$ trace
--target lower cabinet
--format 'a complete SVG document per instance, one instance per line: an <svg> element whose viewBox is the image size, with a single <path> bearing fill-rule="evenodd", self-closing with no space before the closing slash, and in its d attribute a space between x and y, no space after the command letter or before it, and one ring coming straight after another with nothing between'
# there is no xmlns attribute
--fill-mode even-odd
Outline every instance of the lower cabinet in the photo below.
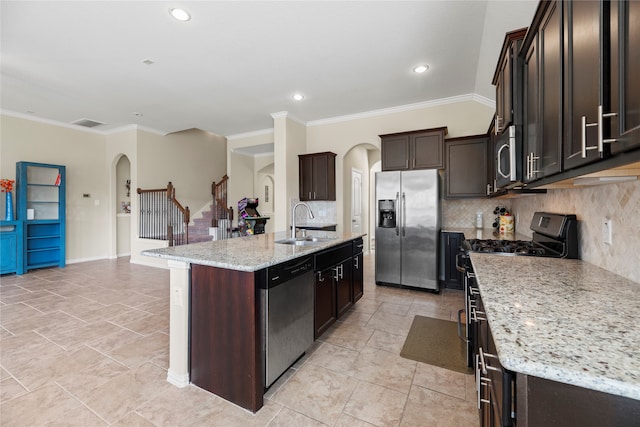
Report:
<svg viewBox="0 0 640 427"><path fill-rule="evenodd" d="M355 304L363 295L363 287L364 283L363 276L363 256L362 252L358 254L355 254L352 260L353 262L352 278L353 288L353 303Z"/></svg>
<svg viewBox="0 0 640 427"><path fill-rule="evenodd" d="M2 255L0 258L0 274L6 274L10 273L23 274L23 244L22 221L0 221L0 252Z"/></svg>
<svg viewBox="0 0 640 427"><path fill-rule="evenodd" d="M335 321L347 312L363 295L363 255L362 251L363 245L362 238L321 252L315 256L315 287L314 338L316 339L332 326Z"/></svg>
<svg viewBox="0 0 640 427"><path fill-rule="evenodd" d="M348 311L353 305L352 267L353 262L352 258L349 258L334 267L334 279L336 283L336 302L337 318L338 318Z"/></svg>
<svg viewBox="0 0 640 427"><path fill-rule="evenodd" d="M315 298L314 321L314 339L316 339L324 333L336 320L336 300L335 296L336 290L336 285L333 279L333 269L330 268L323 271L317 271L315 274Z"/></svg>
<svg viewBox="0 0 640 427"><path fill-rule="evenodd" d="M441 254L441 272L440 279L447 289L463 289L463 273L457 269L457 256L459 252L459 248L464 239L464 234L455 232L441 232Z"/></svg>

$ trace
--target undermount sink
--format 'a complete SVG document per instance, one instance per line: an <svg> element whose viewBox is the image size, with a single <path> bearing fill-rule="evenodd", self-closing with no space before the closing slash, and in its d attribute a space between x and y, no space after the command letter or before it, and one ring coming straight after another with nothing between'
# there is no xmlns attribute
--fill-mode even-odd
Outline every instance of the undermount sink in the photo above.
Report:
<svg viewBox="0 0 640 427"><path fill-rule="evenodd" d="M299 237L294 239L292 238L275 241L275 243L280 244L294 245L301 246L319 244L333 240L338 239L335 237L325 237L308 236L304 237Z"/></svg>

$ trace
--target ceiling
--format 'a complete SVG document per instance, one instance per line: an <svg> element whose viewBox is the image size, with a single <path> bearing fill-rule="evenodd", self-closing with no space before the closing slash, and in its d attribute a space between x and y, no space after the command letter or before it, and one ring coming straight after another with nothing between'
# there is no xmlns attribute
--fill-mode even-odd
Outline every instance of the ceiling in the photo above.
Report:
<svg viewBox="0 0 640 427"><path fill-rule="evenodd" d="M164 134L194 128L228 136L273 128L272 113L287 111L290 116L304 123L469 95L490 105L495 96L491 82L505 32L530 25L538 1L216 1L1 1L1 109L6 113L70 124L82 118L104 123L92 129L106 133L132 124ZM192 18L186 22L177 21L168 14L170 6L187 8ZM418 64L429 64L428 72L418 75L411 70ZM290 97L298 91L306 97L298 102Z"/></svg>

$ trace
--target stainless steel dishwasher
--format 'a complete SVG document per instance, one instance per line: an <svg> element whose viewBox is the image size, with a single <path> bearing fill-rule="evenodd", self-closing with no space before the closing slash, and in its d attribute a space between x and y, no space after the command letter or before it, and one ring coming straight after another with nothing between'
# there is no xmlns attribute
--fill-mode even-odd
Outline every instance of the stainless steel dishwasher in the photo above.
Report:
<svg viewBox="0 0 640 427"><path fill-rule="evenodd" d="M267 279L260 291L262 322L263 370L265 377L265 389L272 385L314 342L314 291L313 262L312 257L303 257L267 268Z"/></svg>

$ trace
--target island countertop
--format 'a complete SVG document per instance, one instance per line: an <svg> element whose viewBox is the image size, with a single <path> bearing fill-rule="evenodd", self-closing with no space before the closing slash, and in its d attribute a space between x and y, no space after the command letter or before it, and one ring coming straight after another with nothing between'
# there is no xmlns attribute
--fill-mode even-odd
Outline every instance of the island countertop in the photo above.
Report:
<svg viewBox="0 0 640 427"><path fill-rule="evenodd" d="M512 371L630 398L640 400L640 334L638 308L640 304L640 285L594 265L578 260L472 253L471 258L486 314L495 342L499 359L503 366Z"/></svg>
<svg viewBox="0 0 640 427"><path fill-rule="evenodd" d="M362 237L366 233L345 233L325 232L314 236L330 237L330 240L302 246L274 243L290 236L284 232L277 232L212 241L142 251L142 255L184 262L249 272L255 271L309 254L313 253Z"/></svg>

